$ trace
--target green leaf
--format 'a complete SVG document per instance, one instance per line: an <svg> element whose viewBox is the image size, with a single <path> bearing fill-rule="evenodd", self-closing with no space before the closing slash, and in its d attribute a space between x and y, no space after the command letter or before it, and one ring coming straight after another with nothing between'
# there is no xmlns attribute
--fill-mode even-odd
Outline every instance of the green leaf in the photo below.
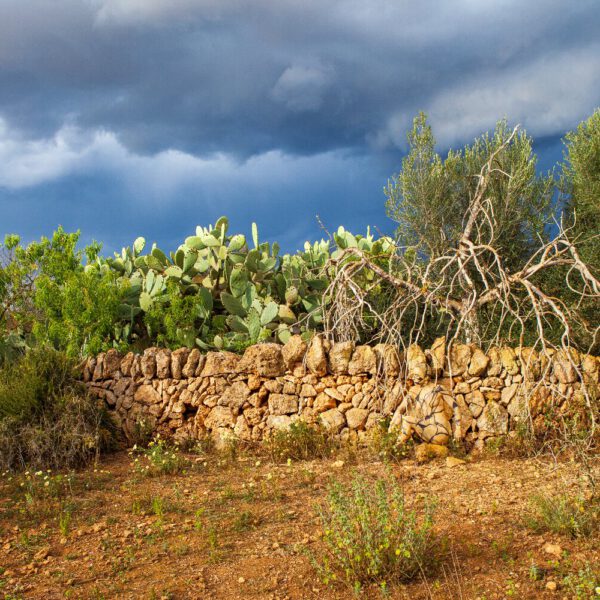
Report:
<svg viewBox="0 0 600 600"><path fill-rule="evenodd" d="M137 237L133 244L133 248L136 256L142 252L145 246L146 240L142 237Z"/></svg>
<svg viewBox="0 0 600 600"><path fill-rule="evenodd" d="M255 249L256 247L257 249L259 245L258 230L257 225L254 221L252 224L252 236Z"/></svg>
<svg viewBox="0 0 600 600"><path fill-rule="evenodd" d="M190 236L185 239L185 245L189 248L197 250L201 250L205 248L204 244L201 237L197 236Z"/></svg>
<svg viewBox="0 0 600 600"><path fill-rule="evenodd" d="M228 250L231 252L236 252L242 249L246 242L245 236L241 234L237 234L232 237L229 243Z"/></svg>
<svg viewBox="0 0 600 600"><path fill-rule="evenodd" d="M155 256L151 255L147 255L146 258L146 263L148 267L156 271L162 271L165 265L157 258Z"/></svg>
<svg viewBox="0 0 600 600"><path fill-rule="evenodd" d="M158 260L159 260L162 266L166 266L169 262L168 258L167 257L158 247L154 247L152 250L151 255Z"/></svg>
<svg viewBox="0 0 600 600"><path fill-rule="evenodd" d="M261 331L261 324L260 317L258 313L255 309L251 309L248 315L247 321L248 329L249 334L252 341L258 341Z"/></svg>
<svg viewBox="0 0 600 600"><path fill-rule="evenodd" d="M182 270L179 266L172 265L165 270L164 274L168 277L174 278L175 279L180 280L183 274Z"/></svg>
<svg viewBox="0 0 600 600"><path fill-rule="evenodd" d="M248 328L244 321L240 317L236 315L230 315L227 319L227 323L231 330L240 333L248 333Z"/></svg>
<svg viewBox="0 0 600 600"><path fill-rule="evenodd" d="M141 309L145 312L149 311L151 307L153 302L152 298L149 293L148 293L144 291L140 295L139 301Z"/></svg>
<svg viewBox="0 0 600 600"><path fill-rule="evenodd" d="M260 319L261 325L266 325L274 320L278 315L279 309L278 304L272 301L266 305L261 314Z"/></svg>
<svg viewBox="0 0 600 600"><path fill-rule="evenodd" d="M184 254L183 263L184 264L180 265L184 273L187 273L195 264L197 260L198 255L197 251L191 250Z"/></svg>
<svg viewBox="0 0 600 600"><path fill-rule="evenodd" d="M220 240L215 237L211 234L206 234L208 235L203 235L201 238L203 244L207 247L219 247L221 244Z"/></svg>
<svg viewBox="0 0 600 600"><path fill-rule="evenodd" d="M248 284L248 278L246 272L242 269L233 269L230 276L230 289L233 295L238 298L242 296L246 291Z"/></svg>
<svg viewBox="0 0 600 600"><path fill-rule="evenodd" d="M247 313L240 301L232 295L226 292L222 292L220 296L222 304L225 308L230 314L237 315L241 317L245 317Z"/></svg>

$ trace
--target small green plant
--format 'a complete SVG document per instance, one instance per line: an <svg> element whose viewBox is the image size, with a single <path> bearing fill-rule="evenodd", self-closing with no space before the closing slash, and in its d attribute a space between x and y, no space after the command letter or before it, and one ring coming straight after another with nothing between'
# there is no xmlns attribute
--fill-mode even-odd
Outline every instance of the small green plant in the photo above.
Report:
<svg viewBox="0 0 600 600"><path fill-rule="evenodd" d="M159 496L152 497L152 510L153 514L157 517L157 522L162 523L164 516L165 508L163 499Z"/></svg>
<svg viewBox="0 0 600 600"><path fill-rule="evenodd" d="M50 469L46 471L26 471L17 480L19 488L21 491L26 511L33 512L46 509L50 511L56 500L63 501L72 495L72 488L73 476L70 474L58 474L54 475Z"/></svg>
<svg viewBox="0 0 600 600"><path fill-rule="evenodd" d="M237 532L241 532L250 530L258 524L258 519L252 512L248 511L242 511L236 518L233 524L233 529Z"/></svg>
<svg viewBox="0 0 600 600"><path fill-rule="evenodd" d="M220 545L218 537L217 529L215 526L211 526L207 533L207 543L208 547L209 559L212 562L218 562L220 555Z"/></svg>
<svg viewBox="0 0 600 600"><path fill-rule="evenodd" d="M179 473L183 471L189 462L182 456L177 446L172 446L159 436L158 436L150 442L146 448L136 446L135 444L130 453L133 458L132 465L136 473L147 476L166 475L171 475Z"/></svg>
<svg viewBox="0 0 600 600"><path fill-rule="evenodd" d="M59 524L59 529L63 537L67 537L70 529L72 518L73 507L71 503L65 503L61 508L58 518Z"/></svg>
<svg viewBox="0 0 600 600"><path fill-rule="evenodd" d="M303 421L298 421L290 425L289 429L276 431L264 442L271 459L275 462L284 462L289 459L296 460L308 460L318 458L324 458L331 455L334 445L332 439L322 427L309 425Z"/></svg>
<svg viewBox="0 0 600 600"><path fill-rule="evenodd" d="M542 494L531 497L531 512L526 516L526 525L537 531L549 531L574 538L590 536L600 528L600 502L597 498L585 499L579 496L575 497L565 494L552 495Z"/></svg>
<svg viewBox="0 0 600 600"><path fill-rule="evenodd" d="M194 529L200 533L204 531L205 527L205 517L206 509L202 507L196 510L194 514Z"/></svg>
<svg viewBox="0 0 600 600"><path fill-rule="evenodd" d="M390 419L386 418L379 421L372 430L369 437L369 449L378 457L385 461L397 462L408 457L413 444L412 441L399 445L398 442L398 431L394 429L390 429Z"/></svg>
<svg viewBox="0 0 600 600"><path fill-rule="evenodd" d="M381 479L373 483L359 476L355 476L351 484L346 486L336 482L330 487L326 502L320 509L319 513L323 528L323 547L319 555L312 555L312 562L324 583L330 585L340 580L357 593L366 584L373 583L384 589L395 583L409 581L432 570L436 565L439 543L433 531L433 503L426 503L422 511L406 509L403 491L393 479L385 480Z"/></svg>
<svg viewBox="0 0 600 600"><path fill-rule="evenodd" d="M567 574L562 580L562 585L565 591L569 591L570 597L580 600L591 598L600 598L600 570L597 565L593 565L586 563L576 572Z"/></svg>

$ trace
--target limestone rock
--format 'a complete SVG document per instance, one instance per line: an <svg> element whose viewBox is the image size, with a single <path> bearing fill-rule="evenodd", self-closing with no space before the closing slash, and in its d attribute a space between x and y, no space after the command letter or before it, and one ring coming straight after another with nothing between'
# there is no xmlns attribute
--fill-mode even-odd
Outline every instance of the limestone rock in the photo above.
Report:
<svg viewBox="0 0 600 600"><path fill-rule="evenodd" d="M449 358L449 371L453 377L462 375L467 373L472 354L472 350L470 346L466 344L453 344L450 349Z"/></svg>
<svg viewBox="0 0 600 600"><path fill-rule="evenodd" d="M159 392L151 385L140 385L135 392L134 397L135 402L138 402L144 404L149 405L161 402L161 396Z"/></svg>
<svg viewBox="0 0 600 600"><path fill-rule="evenodd" d="M202 356L198 348L193 348L190 352L184 365L181 372L184 378L193 378L196 374L197 367L201 357Z"/></svg>
<svg viewBox="0 0 600 600"><path fill-rule="evenodd" d="M452 456L448 456L446 459L446 465L448 468L452 468L466 464L466 461Z"/></svg>
<svg viewBox="0 0 600 600"><path fill-rule="evenodd" d="M446 356L446 338L443 336L435 339L430 349L426 353L429 358L433 375L438 376L442 374L445 368Z"/></svg>
<svg viewBox="0 0 600 600"><path fill-rule="evenodd" d="M290 416L286 415L270 415L267 420L267 426L269 429L282 430L288 430L292 424L292 420Z"/></svg>
<svg viewBox="0 0 600 600"><path fill-rule="evenodd" d="M521 371L526 381L537 381L541 375L541 364L538 352L531 348L524 347L519 350L519 356L521 363Z"/></svg>
<svg viewBox="0 0 600 600"><path fill-rule="evenodd" d="M238 365L238 371L242 373L252 373L264 377L276 377L284 375L285 369L281 346L275 343L263 343L251 346L246 349L243 356Z"/></svg>
<svg viewBox="0 0 600 600"><path fill-rule="evenodd" d="M218 405L227 406L234 410L234 413L238 412L247 400L250 395L250 391L247 385L244 381L236 381L224 391L219 400Z"/></svg>
<svg viewBox="0 0 600 600"><path fill-rule="evenodd" d="M230 408L225 406L215 406L206 417L204 423L206 428L212 430L223 427L232 427L234 424L234 417Z"/></svg>
<svg viewBox="0 0 600 600"><path fill-rule="evenodd" d="M156 373L156 358L157 348L153 347L146 349L141 357L141 369L142 373L146 378L150 379L154 377Z"/></svg>
<svg viewBox="0 0 600 600"><path fill-rule="evenodd" d="M406 353L407 375L409 379L418 382L426 378L427 374L427 362L426 357L422 349L418 345L413 344L408 347Z"/></svg>
<svg viewBox="0 0 600 600"><path fill-rule="evenodd" d="M170 377L171 373L170 365L171 361L171 354L170 350L166 349L159 349L156 354L156 377L160 379L166 379Z"/></svg>
<svg viewBox="0 0 600 600"><path fill-rule="evenodd" d="M300 396L303 397L307 398L312 397L316 397L317 393L313 385L304 383L306 384L302 384L302 386L300 392Z"/></svg>
<svg viewBox="0 0 600 600"><path fill-rule="evenodd" d="M134 352L128 352L122 359L120 365L120 370L122 374L126 377L132 376L131 369L133 363L135 358Z"/></svg>
<svg viewBox="0 0 600 600"><path fill-rule="evenodd" d="M470 376L477 377L484 375L490 361L489 357L479 348L474 348L472 354L468 369L468 373Z"/></svg>
<svg viewBox="0 0 600 600"><path fill-rule="evenodd" d="M598 379L600 368L600 363L597 358L588 354L583 354L581 357L581 366L583 377L584 382L588 384L593 383L598 383Z"/></svg>
<svg viewBox="0 0 600 600"><path fill-rule="evenodd" d="M495 401L489 401L477 420L477 425L479 430L491 435L497 435L506 434L508 431L508 414L507 410Z"/></svg>
<svg viewBox="0 0 600 600"><path fill-rule="evenodd" d="M478 418L482 413L486 403L483 394L479 390L475 390L470 394L467 395L465 399L468 403L469 409L474 418Z"/></svg>
<svg viewBox="0 0 600 600"><path fill-rule="evenodd" d="M199 378L202 374L206 361L206 355L202 354L201 354L198 360L198 363L195 372L195 376Z"/></svg>
<svg viewBox="0 0 600 600"><path fill-rule="evenodd" d="M463 395L459 394L455 394L453 398L453 411L452 428L453 438L456 440L463 440L472 426L473 422L473 417L470 409L465 400Z"/></svg>
<svg viewBox="0 0 600 600"><path fill-rule="evenodd" d="M282 347L282 356L287 370L292 371L296 365L302 364L307 350L307 345L300 335L292 335L286 344Z"/></svg>
<svg viewBox="0 0 600 600"><path fill-rule="evenodd" d="M344 402L345 399L343 395L335 388L325 388L324 393L326 394L338 402Z"/></svg>
<svg viewBox="0 0 600 600"><path fill-rule="evenodd" d="M313 408L317 413L321 413L325 411L336 407L336 402L334 398L327 394L321 391L316 397L314 401Z"/></svg>
<svg viewBox="0 0 600 600"><path fill-rule="evenodd" d="M563 349L558 350L553 357L553 372L560 383L573 383L578 381L578 375L577 368L579 365L579 355L575 349L571 348L567 350Z"/></svg>
<svg viewBox="0 0 600 600"><path fill-rule="evenodd" d="M490 362L488 366L487 375L489 377L496 377L500 375L502 371L502 364L500 355L500 351L497 347L493 347L488 350L488 355Z"/></svg>
<svg viewBox="0 0 600 600"><path fill-rule="evenodd" d="M241 440L248 441L252 439L251 430L246 421L244 415L239 415L236 421L234 428L234 433L237 438Z"/></svg>
<svg viewBox="0 0 600 600"><path fill-rule="evenodd" d="M271 415L283 415L297 413L298 409L298 398L297 396L282 394L270 394L268 401L269 411Z"/></svg>
<svg viewBox="0 0 600 600"><path fill-rule="evenodd" d="M415 446L415 458L418 463L425 463L434 459L445 458L448 456L448 448L445 446L434 444L422 443Z"/></svg>
<svg viewBox="0 0 600 600"><path fill-rule="evenodd" d="M369 413L369 411L365 409L355 408L350 408L345 412L345 416L349 429L360 430L364 429Z"/></svg>
<svg viewBox="0 0 600 600"><path fill-rule="evenodd" d="M517 357L513 349L509 347L502 347L500 350L500 359L502 366L506 371L509 375L516 375L520 372L520 368Z"/></svg>
<svg viewBox="0 0 600 600"><path fill-rule="evenodd" d="M517 393L519 386L520 385L516 383L502 388L501 395L501 404L504 406L508 406L508 405Z"/></svg>
<svg viewBox="0 0 600 600"><path fill-rule="evenodd" d="M325 376L327 373L327 356L323 339L321 335L317 335L312 338L306 354L306 365L310 372L317 376Z"/></svg>
<svg viewBox="0 0 600 600"><path fill-rule="evenodd" d="M237 372L237 367L240 360L239 356L231 352L225 351L219 352L208 352L206 356L206 361L202 373L203 377L232 374Z"/></svg>
<svg viewBox="0 0 600 600"><path fill-rule="evenodd" d="M259 408L251 407L244 410L244 414L246 421L248 425L253 426L257 425L261 422L262 418L262 412Z"/></svg>
<svg viewBox="0 0 600 600"><path fill-rule="evenodd" d="M95 364L92 376L92 381L98 381L103 379L103 369L104 359L105 353L101 353L97 355Z"/></svg>
<svg viewBox="0 0 600 600"><path fill-rule="evenodd" d="M171 374L173 379L180 380L183 374L183 367L186 365L190 351L188 348L179 348L171 353Z"/></svg>
<svg viewBox="0 0 600 600"><path fill-rule="evenodd" d="M348 372L350 375L369 374L376 374L377 370L377 360L374 350L369 346L365 345L361 345L355 347L352 357L348 366Z"/></svg>
<svg viewBox="0 0 600 600"><path fill-rule="evenodd" d="M320 421L324 428L334 433L339 433L346 424L345 416L336 409L331 409L320 414Z"/></svg>
<svg viewBox="0 0 600 600"><path fill-rule="evenodd" d="M344 342L339 342L333 344L329 352L328 362L329 372L333 374L344 374L348 373L348 368L355 346L354 342L348 341Z"/></svg>
<svg viewBox="0 0 600 600"><path fill-rule="evenodd" d="M377 368L378 372L382 373L387 377L394 378L399 376L400 372L400 357L397 348L390 344L377 344L374 348L377 361Z"/></svg>
<svg viewBox="0 0 600 600"><path fill-rule="evenodd" d="M115 349L109 349L104 356L103 375L103 379L110 379L119 371L121 362L121 358L119 352Z"/></svg>
<svg viewBox="0 0 600 600"><path fill-rule="evenodd" d="M529 415L529 409L526 396L521 393L517 393L511 400L507 407L508 412L514 422L518 422L523 423L528 421Z"/></svg>

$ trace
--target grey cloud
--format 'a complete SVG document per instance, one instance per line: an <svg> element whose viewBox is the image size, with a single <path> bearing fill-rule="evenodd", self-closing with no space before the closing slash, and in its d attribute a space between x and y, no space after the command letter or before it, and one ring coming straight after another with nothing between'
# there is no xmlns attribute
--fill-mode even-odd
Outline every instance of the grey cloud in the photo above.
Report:
<svg viewBox="0 0 600 600"><path fill-rule="evenodd" d="M600 22L597 0L582 0L568 5L557 0L424 2L322 0L89 0L4 0L0 5L0 115L10 127L33 139L51 137L67 123L83 129L112 131L127 148L139 154L151 154L173 148L200 156L222 151L243 158L276 149L293 154L311 154L343 148L392 150L401 146L406 127L418 109L430 110L444 130L442 139L468 138L478 125L504 114L492 114L504 109L516 112L507 116L516 121L536 111L535 103L557 89L548 83L565 76L564 65L582 63L586 68L567 73L570 85L560 88L560 110L546 110L547 120L531 119L531 134L560 134L600 102L600 84L591 78L600 62L595 41ZM464 121L471 108L475 114L473 124ZM533 100L529 105L523 98L523 88Z"/></svg>

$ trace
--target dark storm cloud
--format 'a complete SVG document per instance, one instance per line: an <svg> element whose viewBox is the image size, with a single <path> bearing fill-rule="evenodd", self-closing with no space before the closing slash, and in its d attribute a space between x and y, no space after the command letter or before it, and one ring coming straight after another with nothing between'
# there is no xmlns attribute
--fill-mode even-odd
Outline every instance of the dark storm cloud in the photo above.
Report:
<svg viewBox="0 0 600 600"><path fill-rule="evenodd" d="M0 5L0 113L9 124L33 137L44 136L68 122L90 129L104 128L115 132L126 147L142 154L173 148L199 154L221 151L247 156L274 149L307 154L369 143L385 146L401 143L408 119L420 108L438 110L446 121L474 110L479 120L487 122L492 118L479 105L491 104L481 92L492 81L502 81L501 99L492 102L491 110L513 109L512 119L522 119L528 100L518 91L532 74L539 74L527 92L533 102L555 92L556 79L565 78L565 65L572 59L584 63L579 90L572 90L574 120L582 117L600 97L597 35L600 30L600 13L596 0L566 4L558 1L500 2L470 1L449 2L335 1L129 0L82 1L6 0ZM556 134L564 124L564 112L543 104L535 108L556 122ZM447 108L438 104L460 90L463 104ZM532 128L552 133L542 119L530 118Z"/></svg>
<svg viewBox="0 0 600 600"><path fill-rule="evenodd" d="M289 250L300 246L303 239L321 236L314 218L319 213L331 228L341 223L359 231L369 222L387 230L381 187L398 166L412 117L421 109L427 111L441 148L466 143L505 115L540 140L541 164L550 166L560 153L560 137L600 105L600 12L597 0L568 3L556 0L470 0L413 2L406 0L125 0L0 0L0 215L5 229L36 238L61 223L71 229L82 228L85 239L101 238L112 250L141 233L172 248L198 223L205 224L228 212L239 230L255 219L270 238L278 237Z"/></svg>

